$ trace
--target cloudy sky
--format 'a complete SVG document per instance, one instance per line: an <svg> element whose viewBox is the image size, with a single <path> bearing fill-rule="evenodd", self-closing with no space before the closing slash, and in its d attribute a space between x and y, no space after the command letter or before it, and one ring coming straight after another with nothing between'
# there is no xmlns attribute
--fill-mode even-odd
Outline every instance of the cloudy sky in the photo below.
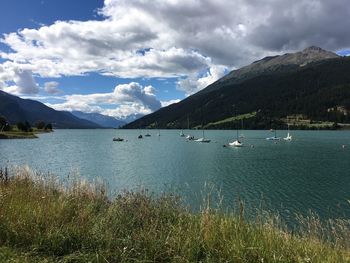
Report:
<svg viewBox="0 0 350 263"><path fill-rule="evenodd" d="M350 54L350 6L347 0L140 0L0 0L0 89L25 98L34 98L58 110L79 110L87 112L98 112L120 118L139 113L147 114L196 92L234 69L266 56L296 51L314 45L345 55Z"/></svg>

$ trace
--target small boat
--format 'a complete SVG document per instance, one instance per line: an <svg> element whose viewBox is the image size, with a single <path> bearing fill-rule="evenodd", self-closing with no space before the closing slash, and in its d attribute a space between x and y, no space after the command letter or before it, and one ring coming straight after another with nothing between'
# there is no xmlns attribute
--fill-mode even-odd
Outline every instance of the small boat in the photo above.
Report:
<svg viewBox="0 0 350 263"><path fill-rule="evenodd" d="M289 123L288 126L288 130L287 137L283 138L285 141L292 141L292 137L289 132Z"/></svg>
<svg viewBox="0 0 350 263"><path fill-rule="evenodd" d="M208 139L206 139L205 136L204 131L202 128L203 137L198 139L193 139L195 142L208 143L212 140Z"/></svg>
<svg viewBox="0 0 350 263"><path fill-rule="evenodd" d="M285 141L292 141L292 137L288 132L287 137L283 138Z"/></svg>
<svg viewBox="0 0 350 263"><path fill-rule="evenodd" d="M146 137L150 137L152 136L148 133L144 136Z"/></svg>
<svg viewBox="0 0 350 263"><path fill-rule="evenodd" d="M194 136L188 135L186 137L187 140L194 140L195 139Z"/></svg>
<svg viewBox="0 0 350 263"><path fill-rule="evenodd" d="M138 137L138 139L142 139L144 137L140 134Z"/></svg>
<svg viewBox="0 0 350 263"><path fill-rule="evenodd" d="M276 130L274 130L275 134L274 136L266 138L266 140L277 141L281 140L281 138L276 136Z"/></svg>
<svg viewBox="0 0 350 263"><path fill-rule="evenodd" d="M243 147L243 143L239 141L240 135L239 137L238 129L237 127L236 134L236 140L233 140L235 141L229 143L229 146L238 147Z"/></svg>
<svg viewBox="0 0 350 263"><path fill-rule="evenodd" d="M203 137L201 138L193 140L196 142L208 143L212 140L209 139L206 139Z"/></svg>
<svg viewBox="0 0 350 263"><path fill-rule="evenodd" d="M183 130L181 130L180 135L180 137L185 137L185 133L184 135Z"/></svg>
<svg viewBox="0 0 350 263"><path fill-rule="evenodd" d="M125 140L124 139L119 137L115 138L113 138L113 141L121 142Z"/></svg>
<svg viewBox="0 0 350 263"><path fill-rule="evenodd" d="M187 140L195 140L194 136L190 135L189 133L186 137ZM189 117L187 117L187 122L188 126L187 124L187 130L190 130L189 121Z"/></svg>
<svg viewBox="0 0 350 263"><path fill-rule="evenodd" d="M229 143L230 146L237 147L243 147L243 142L242 144L239 140L235 140L235 141Z"/></svg>

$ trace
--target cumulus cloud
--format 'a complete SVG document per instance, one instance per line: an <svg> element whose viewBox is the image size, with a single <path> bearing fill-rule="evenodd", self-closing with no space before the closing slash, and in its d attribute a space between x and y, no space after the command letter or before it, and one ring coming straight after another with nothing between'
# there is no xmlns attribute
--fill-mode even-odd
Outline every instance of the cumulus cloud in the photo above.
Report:
<svg viewBox="0 0 350 263"><path fill-rule="evenodd" d="M15 84L13 85L9 85L5 84L3 88L4 91L18 95L23 94L36 94L39 92L39 88L36 82L35 81L31 71L27 70L15 69L6 78L8 81L9 79Z"/></svg>
<svg viewBox="0 0 350 263"><path fill-rule="evenodd" d="M35 29L24 29L4 35L1 42L10 47L9 52L0 52L0 57L7 61L2 64L11 71L22 69L29 76L32 71L36 77L55 77L81 75L91 72L112 76L133 78L138 77L180 77L178 87L189 94L199 90L222 76L223 68L230 69L239 67L265 56L283 52L295 51L311 45L317 45L333 51L350 47L350 35L348 31L350 20L345 18L350 16L350 6L346 0L305 0L287 1L273 0L265 1L253 0L249 1L241 0L207 0L199 1L161 0L146 1L142 0L105 0L103 8L99 10L102 20L80 21L58 21L51 25L42 26ZM8 85L8 80L3 80L0 73L0 86ZM207 75L200 74L208 68L210 69ZM36 91L33 84L30 92ZM19 88L13 90L18 92Z"/></svg>
<svg viewBox="0 0 350 263"><path fill-rule="evenodd" d="M161 103L156 97L154 93L154 88L151 86L144 87L138 83L134 82L130 82L132 83L117 85L112 93L99 93L83 95L76 94L74 95L67 95L63 97L65 101L62 103L53 104L47 103L45 104L57 110L66 110L70 111L77 110L85 112L96 112L112 116L118 118L124 118L133 114L148 114L160 108L161 107Z"/></svg>
<svg viewBox="0 0 350 263"><path fill-rule="evenodd" d="M52 82L48 82L44 83L44 88L45 92L49 94L53 94L53 95L62 93L62 90L58 89L59 83L55 81L50 81Z"/></svg>
<svg viewBox="0 0 350 263"><path fill-rule="evenodd" d="M178 99L174 99L166 101L161 101L161 106L164 107L168 106L172 104L180 102L180 100Z"/></svg>
<svg viewBox="0 0 350 263"><path fill-rule="evenodd" d="M225 75L227 68L222 66L214 66L210 68L209 68L204 75L200 77L191 75L188 77L184 79L182 79L177 82L177 86L179 90L183 90L187 95L190 95L206 87Z"/></svg>

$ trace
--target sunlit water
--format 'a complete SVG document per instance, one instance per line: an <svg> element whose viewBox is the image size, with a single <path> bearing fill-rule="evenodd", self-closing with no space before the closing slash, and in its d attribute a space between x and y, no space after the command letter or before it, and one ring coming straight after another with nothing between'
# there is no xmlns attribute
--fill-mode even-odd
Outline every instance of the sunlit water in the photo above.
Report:
<svg viewBox="0 0 350 263"><path fill-rule="evenodd" d="M235 206L238 200L243 200L247 207L263 207L280 213L287 222L297 213L305 214L313 210L323 218L350 217L350 205L347 201L350 197L350 131L292 131L294 140L290 142L281 141L276 144L264 138L274 135L267 131L244 131L244 148L234 148L224 147L236 134L232 131L206 131L206 137L212 139L211 143L205 144L188 141L175 130L160 130L161 136L156 136L158 131L142 131L143 135L149 132L152 136L137 140L138 130L57 130L53 133L39 135L39 139L29 140L0 140L0 167L27 164L32 168L44 172L50 172L62 177L77 173L89 179L101 178L113 191L137 190L143 187L155 192L170 191L181 195L193 208L200 205L205 194L211 191L216 195L219 190L223 201L222 206L229 209ZM113 142L112 138L117 136L125 138L128 142ZM201 131L190 131L197 137L201 137ZM286 135L286 131L279 131L278 135L282 137ZM341 145L348 145L344 149Z"/></svg>

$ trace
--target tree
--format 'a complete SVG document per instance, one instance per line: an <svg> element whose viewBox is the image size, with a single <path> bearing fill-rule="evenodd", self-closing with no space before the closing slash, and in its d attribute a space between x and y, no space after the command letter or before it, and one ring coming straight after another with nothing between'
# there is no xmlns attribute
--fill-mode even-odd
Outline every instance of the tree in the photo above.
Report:
<svg viewBox="0 0 350 263"><path fill-rule="evenodd" d="M32 130L32 128L29 122L27 121L25 121L26 131L27 132L31 132Z"/></svg>
<svg viewBox="0 0 350 263"><path fill-rule="evenodd" d="M53 124L50 123L46 124L45 129L46 130L52 130L53 128L52 129L52 125Z"/></svg>
<svg viewBox="0 0 350 263"><path fill-rule="evenodd" d="M32 130L31 126L28 121L25 121L25 123L21 122L18 122L17 124L17 128L22 131L27 132L31 132Z"/></svg>
<svg viewBox="0 0 350 263"><path fill-rule="evenodd" d="M8 131L10 130L10 126L8 122L7 123L7 119L4 116L0 115L0 131Z"/></svg>
<svg viewBox="0 0 350 263"><path fill-rule="evenodd" d="M42 129L46 128L46 125L44 121L38 121L35 125L37 129Z"/></svg>
<svg viewBox="0 0 350 263"><path fill-rule="evenodd" d="M22 131L26 131L26 127L24 123L22 122L18 122L16 126L17 126L18 130Z"/></svg>

